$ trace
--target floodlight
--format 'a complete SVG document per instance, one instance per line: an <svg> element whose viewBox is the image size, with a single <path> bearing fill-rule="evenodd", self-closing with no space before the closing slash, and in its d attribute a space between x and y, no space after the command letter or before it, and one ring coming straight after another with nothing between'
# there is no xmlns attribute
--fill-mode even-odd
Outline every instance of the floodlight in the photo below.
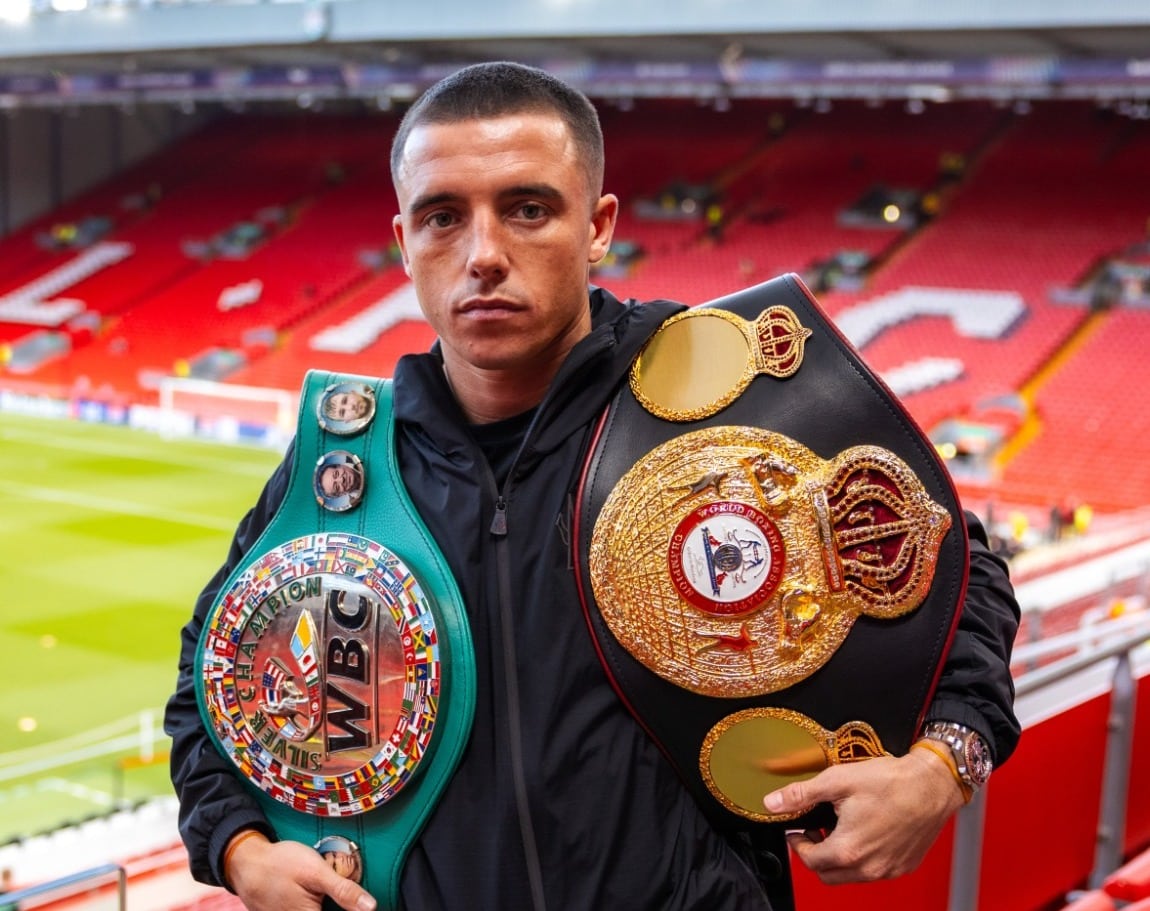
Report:
<svg viewBox="0 0 1150 911"><path fill-rule="evenodd" d="M31 15L31 0L0 0L0 20L12 23L22 23L28 21Z"/></svg>

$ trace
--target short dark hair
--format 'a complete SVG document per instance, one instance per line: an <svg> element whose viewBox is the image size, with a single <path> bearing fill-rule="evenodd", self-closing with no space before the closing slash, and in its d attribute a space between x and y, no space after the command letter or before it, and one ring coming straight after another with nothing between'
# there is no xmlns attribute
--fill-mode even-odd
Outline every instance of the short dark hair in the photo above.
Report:
<svg viewBox="0 0 1150 911"><path fill-rule="evenodd" d="M390 162L392 177L395 181L411 130L423 124L447 124L466 120L485 119L521 113L554 113L562 119L581 153L593 196L602 193L604 166L603 136L596 109L584 94L543 70L512 62L502 61L476 64L461 69L430 87L404 115L392 144Z"/></svg>

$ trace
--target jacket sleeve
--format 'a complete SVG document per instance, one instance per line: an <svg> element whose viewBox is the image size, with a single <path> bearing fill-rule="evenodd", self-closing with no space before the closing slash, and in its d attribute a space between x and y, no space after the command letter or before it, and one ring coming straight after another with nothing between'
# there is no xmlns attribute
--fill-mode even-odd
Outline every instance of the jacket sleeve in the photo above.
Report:
<svg viewBox="0 0 1150 911"><path fill-rule="evenodd" d="M991 551L982 523L971 512L965 512L970 542L970 575L963 609L933 700L927 711L926 720L946 720L960 723L980 732L991 747L996 767L1002 765L1015 750L1021 730L1014 712L1014 684L1010 669L1011 654L1020 619L1020 612L1005 562Z"/></svg>
<svg viewBox="0 0 1150 911"><path fill-rule="evenodd" d="M214 745L200 716L195 691L198 643L204 623L221 587L269 523L286 492L292 455L291 450L266 484L256 504L238 524L226 561L197 598L192 618L182 629L176 690L167 703L163 729L172 738L170 772L179 802L179 830L188 852L190 869L195 879L208 884L226 886L220 864L224 848L237 830L255 828L274 840L275 836L248 786L241 779L235 767Z"/></svg>

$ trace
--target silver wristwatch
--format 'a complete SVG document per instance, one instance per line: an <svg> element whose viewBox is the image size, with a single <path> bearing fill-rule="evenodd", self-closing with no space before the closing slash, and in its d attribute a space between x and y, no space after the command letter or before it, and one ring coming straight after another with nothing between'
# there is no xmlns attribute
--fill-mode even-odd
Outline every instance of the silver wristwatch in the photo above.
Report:
<svg viewBox="0 0 1150 911"><path fill-rule="evenodd" d="M980 734L969 727L953 722L934 721L927 724L923 731L923 737L940 743L948 749L954 760L959 778L970 790L972 794L985 784L993 769L993 762L988 744Z"/></svg>

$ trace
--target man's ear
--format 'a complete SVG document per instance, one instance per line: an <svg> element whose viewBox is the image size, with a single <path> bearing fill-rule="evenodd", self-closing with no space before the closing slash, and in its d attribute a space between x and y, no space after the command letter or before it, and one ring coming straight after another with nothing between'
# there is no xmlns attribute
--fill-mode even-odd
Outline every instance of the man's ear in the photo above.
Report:
<svg viewBox="0 0 1150 911"><path fill-rule="evenodd" d="M393 217L392 227L401 254L404 270L406 275L411 279L411 270L404 237L404 230L402 214L398 214Z"/></svg>
<svg viewBox="0 0 1150 911"><path fill-rule="evenodd" d="M589 229L590 237L589 261L592 265L602 260L608 252L613 235L619 209L618 198L612 194L605 194L598 199L593 210Z"/></svg>

